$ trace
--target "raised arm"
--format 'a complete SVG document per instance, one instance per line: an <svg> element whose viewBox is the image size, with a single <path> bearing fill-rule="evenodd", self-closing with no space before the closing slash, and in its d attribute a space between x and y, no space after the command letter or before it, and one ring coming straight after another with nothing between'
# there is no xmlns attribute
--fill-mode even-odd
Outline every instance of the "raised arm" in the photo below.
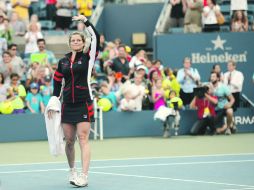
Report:
<svg viewBox="0 0 254 190"><path fill-rule="evenodd" d="M80 16L75 16L71 19L74 21L83 21L85 25L87 30L91 36L92 40L90 47L90 52L91 50L90 56L93 56L94 53L94 56L97 56L99 48L99 46L100 40L99 42L100 37L99 34L93 25L84 15L78 15Z"/></svg>

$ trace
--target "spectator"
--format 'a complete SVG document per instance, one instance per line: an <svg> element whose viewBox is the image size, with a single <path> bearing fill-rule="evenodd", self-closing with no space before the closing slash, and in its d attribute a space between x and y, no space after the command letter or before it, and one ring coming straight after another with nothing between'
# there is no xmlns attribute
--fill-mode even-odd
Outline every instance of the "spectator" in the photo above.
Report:
<svg viewBox="0 0 254 190"><path fill-rule="evenodd" d="M37 44L37 40L43 38L42 33L40 32L36 23L32 23L30 24L29 25L29 29L27 33L26 33L24 37L26 41L24 55L25 58L30 58L30 56L31 54L39 51Z"/></svg>
<svg viewBox="0 0 254 190"><path fill-rule="evenodd" d="M40 1L38 0L30 0L30 4L28 9L29 13L29 18L33 17L32 16L32 15L37 14L40 12Z"/></svg>
<svg viewBox="0 0 254 190"><path fill-rule="evenodd" d="M248 9L247 4L247 0L231 0L230 3L231 1L230 8L231 12L233 12L239 10L247 11L247 7Z"/></svg>
<svg viewBox="0 0 254 190"><path fill-rule="evenodd" d="M214 64L212 68L212 72L218 73L220 76L220 81L223 82L224 76L223 71L222 73L221 68L219 64Z"/></svg>
<svg viewBox="0 0 254 190"><path fill-rule="evenodd" d="M10 83L10 76L12 72L13 74L14 69L12 64L11 61L12 60L11 55L8 51L4 51L6 52L3 52L2 56L2 60L3 60L2 64L0 64L0 72L3 73L5 79L5 83L8 84Z"/></svg>
<svg viewBox="0 0 254 190"><path fill-rule="evenodd" d="M134 99L132 99L132 96L130 90L125 91L123 93L123 97L120 101L120 105L119 106L121 111L135 111L136 109L136 105Z"/></svg>
<svg viewBox="0 0 254 190"><path fill-rule="evenodd" d="M154 68L151 68L148 74L148 77L152 86L155 86L155 81L162 78L160 70L156 67L152 67Z"/></svg>
<svg viewBox="0 0 254 190"><path fill-rule="evenodd" d="M240 104L240 94L242 91L243 84L244 80L244 77L241 71L236 70L236 63L232 60L231 59L228 63L227 68L228 66L228 72L225 73L224 78L224 84L228 86L235 100L233 106L233 110L236 111Z"/></svg>
<svg viewBox="0 0 254 190"><path fill-rule="evenodd" d="M112 62L111 69L116 72L121 72L123 75L123 79L124 81L129 79L130 75L129 63L127 59L126 58L126 52L125 47L124 45L120 45L118 49L119 55L118 53L118 57L114 58Z"/></svg>
<svg viewBox="0 0 254 190"><path fill-rule="evenodd" d="M4 21L5 17L4 14L0 14L0 32L1 34L3 30L4 32L5 28Z"/></svg>
<svg viewBox="0 0 254 190"><path fill-rule="evenodd" d="M44 106L46 107L49 101L49 100L53 93L53 87L51 83L51 79L52 80L50 76L48 74L46 77L45 75L44 82L45 80L45 85L43 85L40 87L40 91L42 98Z"/></svg>
<svg viewBox="0 0 254 190"><path fill-rule="evenodd" d="M203 6L203 4L202 0L186 0L185 5L183 6L187 6L186 11L184 19L184 32L187 33L194 33L201 32L201 14Z"/></svg>
<svg viewBox="0 0 254 190"><path fill-rule="evenodd" d="M26 86L25 84L26 89L29 89L30 85L32 82L33 81L35 81L37 77L39 66L40 68L40 64L37 62L32 62L30 65L30 67L27 72L26 79Z"/></svg>
<svg viewBox="0 0 254 190"><path fill-rule="evenodd" d="M213 86L213 95L218 97L218 103L215 109L216 109L216 113L215 122L218 126L216 128L217 133L221 133L225 132L225 134L230 134L236 132L236 127L234 126L233 119L233 111L232 107L235 101L233 95L232 95L228 86L220 82L220 75L217 73L211 73L210 77L210 81ZM224 116L226 116L227 120L227 124L224 124Z"/></svg>
<svg viewBox="0 0 254 190"><path fill-rule="evenodd" d="M43 113L44 111L45 106L44 108L44 106L42 97L40 93L38 93L39 89L39 85L36 83L32 83L30 86L30 91L32 91L28 93L26 99L26 104L28 108L27 111L29 113Z"/></svg>
<svg viewBox="0 0 254 190"><path fill-rule="evenodd" d="M38 62L42 65L49 65L49 66L53 65L57 63L57 60L53 52L49 50L46 49L46 43L45 39L41 38L39 39L37 39L37 46L39 51L31 54L30 61L33 62Z"/></svg>
<svg viewBox="0 0 254 190"><path fill-rule="evenodd" d="M8 51L10 52L11 56L11 63L14 69L14 72L18 74L21 79L25 79L22 77L24 77L24 73L26 68L25 69L25 65L23 61L20 56L17 56L17 44L10 44L8 47Z"/></svg>
<svg viewBox="0 0 254 190"><path fill-rule="evenodd" d="M133 93L137 95L133 97L134 101L135 101L136 107L135 111L142 111L142 101L145 95L145 86L142 84L143 80L143 76L140 74L136 73L135 75L134 82L132 85L133 85L133 90L134 88L135 92L136 93L132 92Z"/></svg>
<svg viewBox="0 0 254 190"><path fill-rule="evenodd" d="M1 38L0 36L0 55L4 54L2 53L6 51L8 46L7 47L7 42L5 38ZM0 64L2 60L0 57Z"/></svg>
<svg viewBox="0 0 254 190"><path fill-rule="evenodd" d="M121 111L141 111L142 107L142 100L144 92L144 89L142 85L141 84L141 76L136 75L135 83L133 84L132 85L130 81L126 81L121 89L121 94L122 92L123 97L120 102L120 106Z"/></svg>
<svg viewBox="0 0 254 190"><path fill-rule="evenodd" d="M57 0L45 0L46 6L47 20L55 21L56 19L56 6Z"/></svg>
<svg viewBox="0 0 254 190"><path fill-rule="evenodd" d="M7 43L10 44L12 43L13 33L12 28L10 26L9 21L6 17L4 20L4 30L0 31L0 35L1 37L6 39Z"/></svg>
<svg viewBox="0 0 254 190"><path fill-rule="evenodd" d="M29 22L29 13L28 9L30 5L30 0L11 0L12 7L14 12L15 12L19 15L20 19L26 23L27 25Z"/></svg>
<svg viewBox="0 0 254 190"><path fill-rule="evenodd" d="M144 64L147 68L147 71L148 71L152 68L153 64L152 66L152 61L148 59L144 62ZM147 72L147 73L148 73L149 72Z"/></svg>
<svg viewBox="0 0 254 190"><path fill-rule="evenodd" d="M109 83L109 87L111 92L118 92L116 91L120 90L121 86L123 85L122 80L122 73L117 73L113 72L109 74L108 77Z"/></svg>
<svg viewBox="0 0 254 190"><path fill-rule="evenodd" d="M216 32L220 30L220 27L217 21L217 15L220 14L220 7L216 4L216 0L207 0L207 6L204 7L203 12L203 20L202 18L203 24L203 31L206 32Z"/></svg>
<svg viewBox="0 0 254 190"><path fill-rule="evenodd" d="M35 23L37 25L38 29L38 31L41 31L41 25L39 21L38 15L36 14L32 14L30 17L30 24L33 23Z"/></svg>
<svg viewBox="0 0 254 190"><path fill-rule="evenodd" d="M102 96L101 94L100 98L105 98L109 99L112 105L112 110L116 111L118 106L117 100L116 96L114 92L110 92L109 84L106 82L102 82L100 86L100 91L102 92Z"/></svg>
<svg viewBox="0 0 254 190"><path fill-rule="evenodd" d="M248 19L244 12L244 11L239 10L234 12L233 17L231 24L231 31L234 32L244 32L248 31Z"/></svg>
<svg viewBox="0 0 254 190"><path fill-rule="evenodd" d="M24 22L20 20L18 13L14 12L12 12L10 22L10 26L11 26L13 33L14 31L14 36L24 36L26 31L26 26Z"/></svg>
<svg viewBox="0 0 254 190"><path fill-rule="evenodd" d="M155 85L152 90L152 96L154 104L154 110L158 110L161 106L165 106L166 105L165 98L165 93L162 87L162 81L161 79L157 79L155 82Z"/></svg>
<svg viewBox="0 0 254 190"><path fill-rule="evenodd" d="M141 65L137 67L134 74L137 74L141 76L142 78L142 83L144 87L148 87L147 86L149 82L149 80L147 78L147 74L146 74L148 69L145 67L147 66Z"/></svg>
<svg viewBox="0 0 254 190"><path fill-rule="evenodd" d="M116 45L112 42L108 42L104 50L100 55L99 60L100 58L102 62L104 62L103 66L106 73L110 73L110 67L109 67L112 61L112 60L116 58L118 53L117 54Z"/></svg>
<svg viewBox="0 0 254 190"><path fill-rule="evenodd" d="M70 26L72 17L72 9L74 5L74 4L73 0L57 0L56 7L57 8L56 15L56 29L61 29L65 31L66 32Z"/></svg>
<svg viewBox="0 0 254 190"><path fill-rule="evenodd" d="M190 58L186 57L184 60L183 65L184 67L178 71L177 76L177 81L180 83L181 87L180 94L180 98L182 99L185 106L190 104L190 103L194 97L193 90L198 85L200 80L200 76L198 70L191 67L191 62Z"/></svg>
<svg viewBox="0 0 254 190"><path fill-rule="evenodd" d="M185 14L186 7L183 7L183 0L170 0L170 2L172 6L170 16L170 27L183 27L184 14Z"/></svg>
<svg viewBox="0 0 254 190"><path fill-rule="evenodd" d="M93 5L93 0L77 0L76 3L76 7L80 15L81 14L85 16L89 19L92 15Z"/></svg>
<svg viewBox="0 0 254 190"><path fill-rule="evenodd" d="M179 135L178 134L179 129L180 125L180 114L179 110L182 109L183 103L181 99L182 98L177 97L177 93L173 90L171 90L169 94L169 101L167 101L167 106L173 110L171 114L168 116L167 121L169 125L164 125L164 133L163 137L168 137L169 133L169 130L174 128L175 136Z"/></svg>
<svg viewBox="0 0 254 190"><path fill-rule="evenodd" d="M21 84L20 83L20 78L18 74L14 73L12 73L10 77L11 81L10 85L9 94L10 95L9 98L12 99L12 103L14 111L13 110L13 114L16 114L25 113L24 108L25 108L25 104L24 103L26 95L26 91L23 85Z"/></svg>
<svg viewBox="0 0 254 190"><path fill-rule="evenodd" d="M136 54L136 55L132 57L130 62L129 63L129 68L133 70L133 73L134 71L139 65L143 65L143 62L145 62L147 58L146 53L144 50L139 50Z"/></svg>
<svg viewBox="0 0 254 190"><path fill-rule="evenodd" d="M0 103L6 100L7 100L8 86L8 85L3 84L5 83L4 78L4 77L3 73L0 73Z"/></svg>
<svg viewBox="0 0 254 190"><path fill-rule="evenodd" d="M197 89L199 89L199 90L192 101L190 105L191 110L192 109L197 109L198 119L194 124L191 129L190 133L193 135L203 135L208 132L212 134L216 131L215 127L214 118L216 114L215 112L215 108L218 102L218 101L217 97L212 95L212 87L208 85Z"/></svg>
<svg viewBox="0 0 254 190"><path fill-rule="evenodd" d="M104 34L101 34L100 36L100 40L99 51L102 52L103 52L107 45L107 42L106 42Z"/></svg>

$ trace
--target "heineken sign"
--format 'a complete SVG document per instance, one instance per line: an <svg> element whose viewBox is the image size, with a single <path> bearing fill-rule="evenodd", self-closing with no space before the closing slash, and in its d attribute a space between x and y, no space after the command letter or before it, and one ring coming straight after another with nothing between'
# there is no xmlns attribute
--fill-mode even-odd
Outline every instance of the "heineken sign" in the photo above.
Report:
<svg viewBox="0 0 254 190"><path fill-rule="evenodd" d="M253 91L254 87L254 83L252 81L252 76L254 72L254 32L229 32L225 33L210 33L188 34L166 34L162 35L154 36L154 58L160 59L165 67L169 67L172 69L177 69L182 68L182 65L184 57L190 57L192 61L192 66L196 68L200 72L202 83L208 80L213 64L220 64L223 72L227 72L227 62L232 59L237 63L237 69L243 72L245 80L244 81L243 91L246 96L254 102L254 95Z"/></svg>
<svg viewBox="0 0 254 190"><path fill-rule="evenodd" d="M195 64L217 63L226 63L230 60L233 60L238 63L246 63L247 61L247 51L245 51L237 53L231 53L232 49L232 47L224 47L224 43L226 46L226 40L221 39L220 35L219 34L215 40L211 40L211 45L212 43L213 47L212 49L211 47L205 48L206 53L204 54L198 52L192 53L191 54L192 63ZM222 54L214 53L214 51L218 49L222 50L221 53Z"/></svg>

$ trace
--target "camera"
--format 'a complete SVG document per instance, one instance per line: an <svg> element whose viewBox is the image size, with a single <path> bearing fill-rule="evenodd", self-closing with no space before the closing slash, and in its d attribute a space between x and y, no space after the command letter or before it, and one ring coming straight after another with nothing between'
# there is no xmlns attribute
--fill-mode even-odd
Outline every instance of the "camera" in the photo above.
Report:
<svg viewBox="0 0 254 190"><path fill-rule="evenodd" d="M201 86L203 87L198 87L194 88L194 96L197 96L199 98L204 98L205 97L205 93L207 93L209 89L209 87L207 86Z"/></svg>

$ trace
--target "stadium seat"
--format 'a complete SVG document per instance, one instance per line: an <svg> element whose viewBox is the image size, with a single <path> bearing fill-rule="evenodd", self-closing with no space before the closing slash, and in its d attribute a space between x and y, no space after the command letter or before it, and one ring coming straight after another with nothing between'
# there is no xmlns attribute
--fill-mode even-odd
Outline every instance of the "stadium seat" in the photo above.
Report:
<svg viewBox="0 0 254 190"><path fill-rule="evenodd" d="M224 15L225 21L224 25L229 25L230 27L231 21L231 16L229 15Z"/></svg>
<svg viewBox="0 0 254 190"><path fill-rule="evenodd" d="M254 21L254 16L252 15L248 15L248 22L249 26L252 26Z"/></svg>
<svg viewBox="0 0 254 190"><path fill-rule="evenodd" d="M44 36L45 34L49 36L59 36L66 35L64 31L62 30L48 30L46 31L43 32Z"/></svg>
<svg viewBox="0 0 254 190"><path fill-rule="evenodd" d="M229 0L222 0L221 4L224 5L230 5L231 1Z"/></svg>
<svg viewBox="0 0 254 190"><path fill-rule="evenodd" d="M50 20L40 20L41 28L43 30L51 30L55 28L55 22L54 22Z"/></svg>
<svg viewBox="0 0 254 190"><path fill-rule="evenodd" d="M248 0L248 5L253 4L254 6L254 0Z"/></svg>
<svg viewBox="0 0 254 190"><path fill-rule="evenodd" d="M222 5L221 4L220 9L223 15L230 15L230 5Z"/></svg>
<svg viewBox="0 0 254 190"><path fill-rule="evenodd" d="M170 28L169 31L171 33L183 33L184 32L184 28L182 27L172 27L174 28Z"/></svg>
<svg viewBox="0 0 254 190"><path fill-rule="evenodd" d="M223 5L230 5L230 0L222 0L221 3Z"/></svg>
<svg viewBox="0 0 254 190"><path fill-rule="evenodd" d="M220 31L223 32L230 32L230 26L226 25L222 25L221 27L220 25Z"/></svg>

